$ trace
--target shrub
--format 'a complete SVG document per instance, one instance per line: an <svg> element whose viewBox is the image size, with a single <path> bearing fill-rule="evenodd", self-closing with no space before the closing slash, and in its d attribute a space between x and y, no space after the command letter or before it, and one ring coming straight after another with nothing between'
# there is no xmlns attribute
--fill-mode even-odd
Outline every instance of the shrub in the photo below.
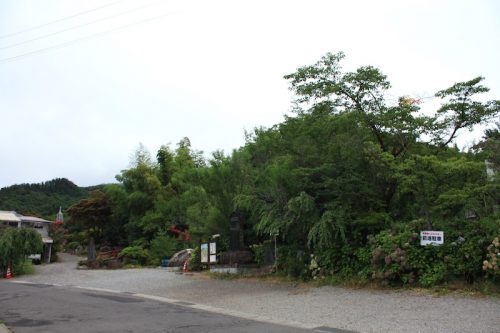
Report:
<svg viewBox="0 0 500 333"><path fill-rule="evenodd" d="M57 254L62 251L64 246L65 240L65 235L64 230L61 226L60 224L52 224L49 230L49 236L53 239L50 262L57 262L58 260L58 256Z"/></svg>
<svg viewBox="0 0 500 333"><path fill-rule="evenodd" d="M411 283L415 282L415 273L411 263L416 258L410 257L415 253L411 251L410 247L415 245L418 235L408 231L400 233L394 234L388 231L382 231L374 237L369 239L369 243L371 246L371 275L372 279L381 281L385 283L389 282L392 283Z"/></svg>
<svg viewBox="0 0 500 333"><path fill-rule="evenodd" d="M262 244L253 244L255 245L251 245L250 247L254 255L254 259L255 261L258 265L262 265L264 264L265 254L265 246Z"/></svg>
<svg viewBox="0 0 500 333"><path fill-rule="evenodd" d="M23 228L19 229L15 228L8 228L4 229L0 229L0 274L6 271L8 266L10 266L15 274L18 274L17 269L21 269L26 256L30 254L39 253L42 251L43 245L42 239L39 233L33 229Z"/></svg>
<svg viewBox="0 0 500 333"><path fill-rule="evenodd" d="M177 249L178 241L174 238L166 236L158 236L151 241L150 246L149 252L151 256L151 261L155 261L155 264L159 264L160 260L164 257L170 257L175 254Z"/></svg>
<svg viewBox="0 0 500 333"><path fill-rule="evenodd" d="M371 253L367 247L358 247L345 243L339 243L333 244L327 249L315 252L315 253L318 264L324 272L324 274L336 275L340 278L347 278L364 274L365 276L370 273L365 270L369 270Z"/></svg>
<svg viewBox="0 0 500 333"><path fill-rule="evenodd" d="M149 251L139 246L130 246L125 248L120 252L119 256L123 261L125 265L129 264L136 265L146 265L150 258Z"/></svg>
<svg viewBox="0 0 500 333"><path fill-rule="evenodd" d="M458 220L453 223L443 223L435 222L435 229L445 231L445 243L439 246L428 245L420 247L418 230L424 230L423 226L417 221L390 231L383 231L371 238L369 242L371 253L371 275L373 279L389 283L409 284L418 283L423 286L428 287L457 278L462 279L472 284L476 279L483 276L485 272L493 272L489 268L490 263L494 271L494 262L498 264L498 259L494 260L495 244L488 245L486 240L495 228L491 221L482 221ZM486 256L492 262L484 260ZM486 249L491 250L490 255Z"/></svg>
<svg viewBox="0 0 500 333"><path fill-rule="evenodd" d="M267 240L259 244L255 244L250 246L250 250L251 249L253 253L254 261L260 266L272 264L274 261L274 245L272 241L271 240Z"/></svg>
<svg viewBox="0 0 500 333"><path fill-rule="evenodd" d="M202 270L203 267L201 261L201 250L200 246L196 246L193 250L191 254L191 257L189 262L189 266L190 270L194 271L198 271Z"/></svg>
<svg viewBox="0 0 500 333"><path fill-rule="evenodd" d="M34 268L31 260L24 260L14 264L13 269L17 276L22 275L29 274L33 274L34 272Z"/></svg>
<svg viewBox="0 0 500 333"><path fill-rule="evenodd" d="M290 277L298 278L302 280L306 280L310 279L309 265L310 263L310 254L299 247L291 245L285 246L278 247L277 266L277 271L285 274Z"/></svg>
<svg viewBox="0 0 500 333"><path fill-rule="evenodd" d="M500 276L500 271L499 267L500 261L500 237L495 237L491 244L487 248L488 253L487 254L487 259L483 261L483 265L482 268L486 273L494 278Z"/></svg>
<svg viewBox="0 0 500 333"><path fill-rule="evenodd" d="M419 278L419 281L422 286L427 287L433 286L438 284L446 280L447 276L447 266L443 263L436 263L436 264L429 266L423 273Z"/></svg>

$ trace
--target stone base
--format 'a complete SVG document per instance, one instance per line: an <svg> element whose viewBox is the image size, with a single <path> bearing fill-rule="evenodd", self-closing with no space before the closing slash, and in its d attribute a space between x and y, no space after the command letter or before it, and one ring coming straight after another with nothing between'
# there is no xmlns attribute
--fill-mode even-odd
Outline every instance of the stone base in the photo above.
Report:
<svg viewBox="0 0 500 333"><path fill-rule="evenodd" d="M210 268L210 272L217 273L239 274L256 275L267 274L272 271L272 266L260 267L257 265L211 265Z"/></svg>

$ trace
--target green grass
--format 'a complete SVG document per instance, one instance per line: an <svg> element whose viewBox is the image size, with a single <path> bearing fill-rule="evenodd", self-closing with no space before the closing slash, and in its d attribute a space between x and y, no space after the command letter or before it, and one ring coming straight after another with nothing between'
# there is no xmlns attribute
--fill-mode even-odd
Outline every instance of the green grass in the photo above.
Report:
<svg viewBox="0 0 500 333"><path fill-rule="evenodd" d="M417 285L407 286L390 285L360 277L346 277L337 275L327 276L324 278L305 282L289 277L274 273L262 275L222 273L206 272L205 275L213 279L226 280L251 279L258 279L265 282L283 284L291 284L292 286L311 287L334 286L355 289L389 290L402 290L439 296L452 295L452 294L482 297L487 296L500 297L500 284L496 281L492 281L484 279L480 279L471 284L466 283L465 281L457 280L426 288Z"/></svg>
<svg viewBox="0 0 500 333"><path fill-rule="evenodd" d="M14 266L13 271L14 276L18 276L25 275L33 274L35 271L35 269L30 259L28 259L23 262Z"/></svg>
<svg viewBox="0 0 500 333"><path fill-rule="evenodd" d="M429 290L437 295L460 294L475 296L489 296L500 297L500 283L484 279L480 279L472 284L469 284L460 280L452 281L442 284L428 288Z"/></svg>

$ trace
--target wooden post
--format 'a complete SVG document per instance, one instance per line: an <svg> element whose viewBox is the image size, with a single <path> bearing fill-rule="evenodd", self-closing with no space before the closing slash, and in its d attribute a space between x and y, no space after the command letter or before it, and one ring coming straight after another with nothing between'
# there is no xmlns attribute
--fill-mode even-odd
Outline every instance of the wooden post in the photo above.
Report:
<svg viewBox="0 0 500 333"><path fill-rule="evenodd" d="M52 244L49 243L48 246L49 246L48 251L48 256L46 260L46 263L50 263L51 259L51 250Z"/></svg>

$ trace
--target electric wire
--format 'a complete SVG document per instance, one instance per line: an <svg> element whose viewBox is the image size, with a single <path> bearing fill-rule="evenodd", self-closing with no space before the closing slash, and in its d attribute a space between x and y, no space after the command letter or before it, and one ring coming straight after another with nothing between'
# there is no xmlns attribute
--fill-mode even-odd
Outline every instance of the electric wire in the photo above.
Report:
<svg viewBox="0 0 500 333"><path fill-rule="evenodd" d="M77 17L89 13L100 10L104 8L110 7L122 2L129 1L127 0L121 0L110 3L97 7L87 10L65 17L52 21L42 24L28 28L15 32L3 35L0 36L0 39L2 39L21 34L27 32L39 29L43 27L51 25Z"/></svg>
<svg viewBox="0 0 500 333"><path fill-rule="evenodd" d="M136 7L132 9L123 12L98 19L78 25L61 30L44 35L36 37L31 39L16 43L0 47L0 50L3 50L22 45L35 41L40 40L60 34L69 31L73 30L90 25L108 20L121 16L137 11L142 10L142 9L156 5L160 1L156 1L146 5Z"/></svg>
<svg viewBox="0 0 500 333"><path fill-rule="evenodd" d="M171 12L160 15L152 17L125 25L121 26L97 33L93 34L87 36L51 46L28 52L18 55L11 57L4 58L0 59L0 64L3 64L15 61L32 56L34 56L51 50L64 48L69 46L75 44L88 40L92 39L115 32L121 30L134 26L146 23L155 20L160 19L167 16L175 14L175 12Z"/></svg>

